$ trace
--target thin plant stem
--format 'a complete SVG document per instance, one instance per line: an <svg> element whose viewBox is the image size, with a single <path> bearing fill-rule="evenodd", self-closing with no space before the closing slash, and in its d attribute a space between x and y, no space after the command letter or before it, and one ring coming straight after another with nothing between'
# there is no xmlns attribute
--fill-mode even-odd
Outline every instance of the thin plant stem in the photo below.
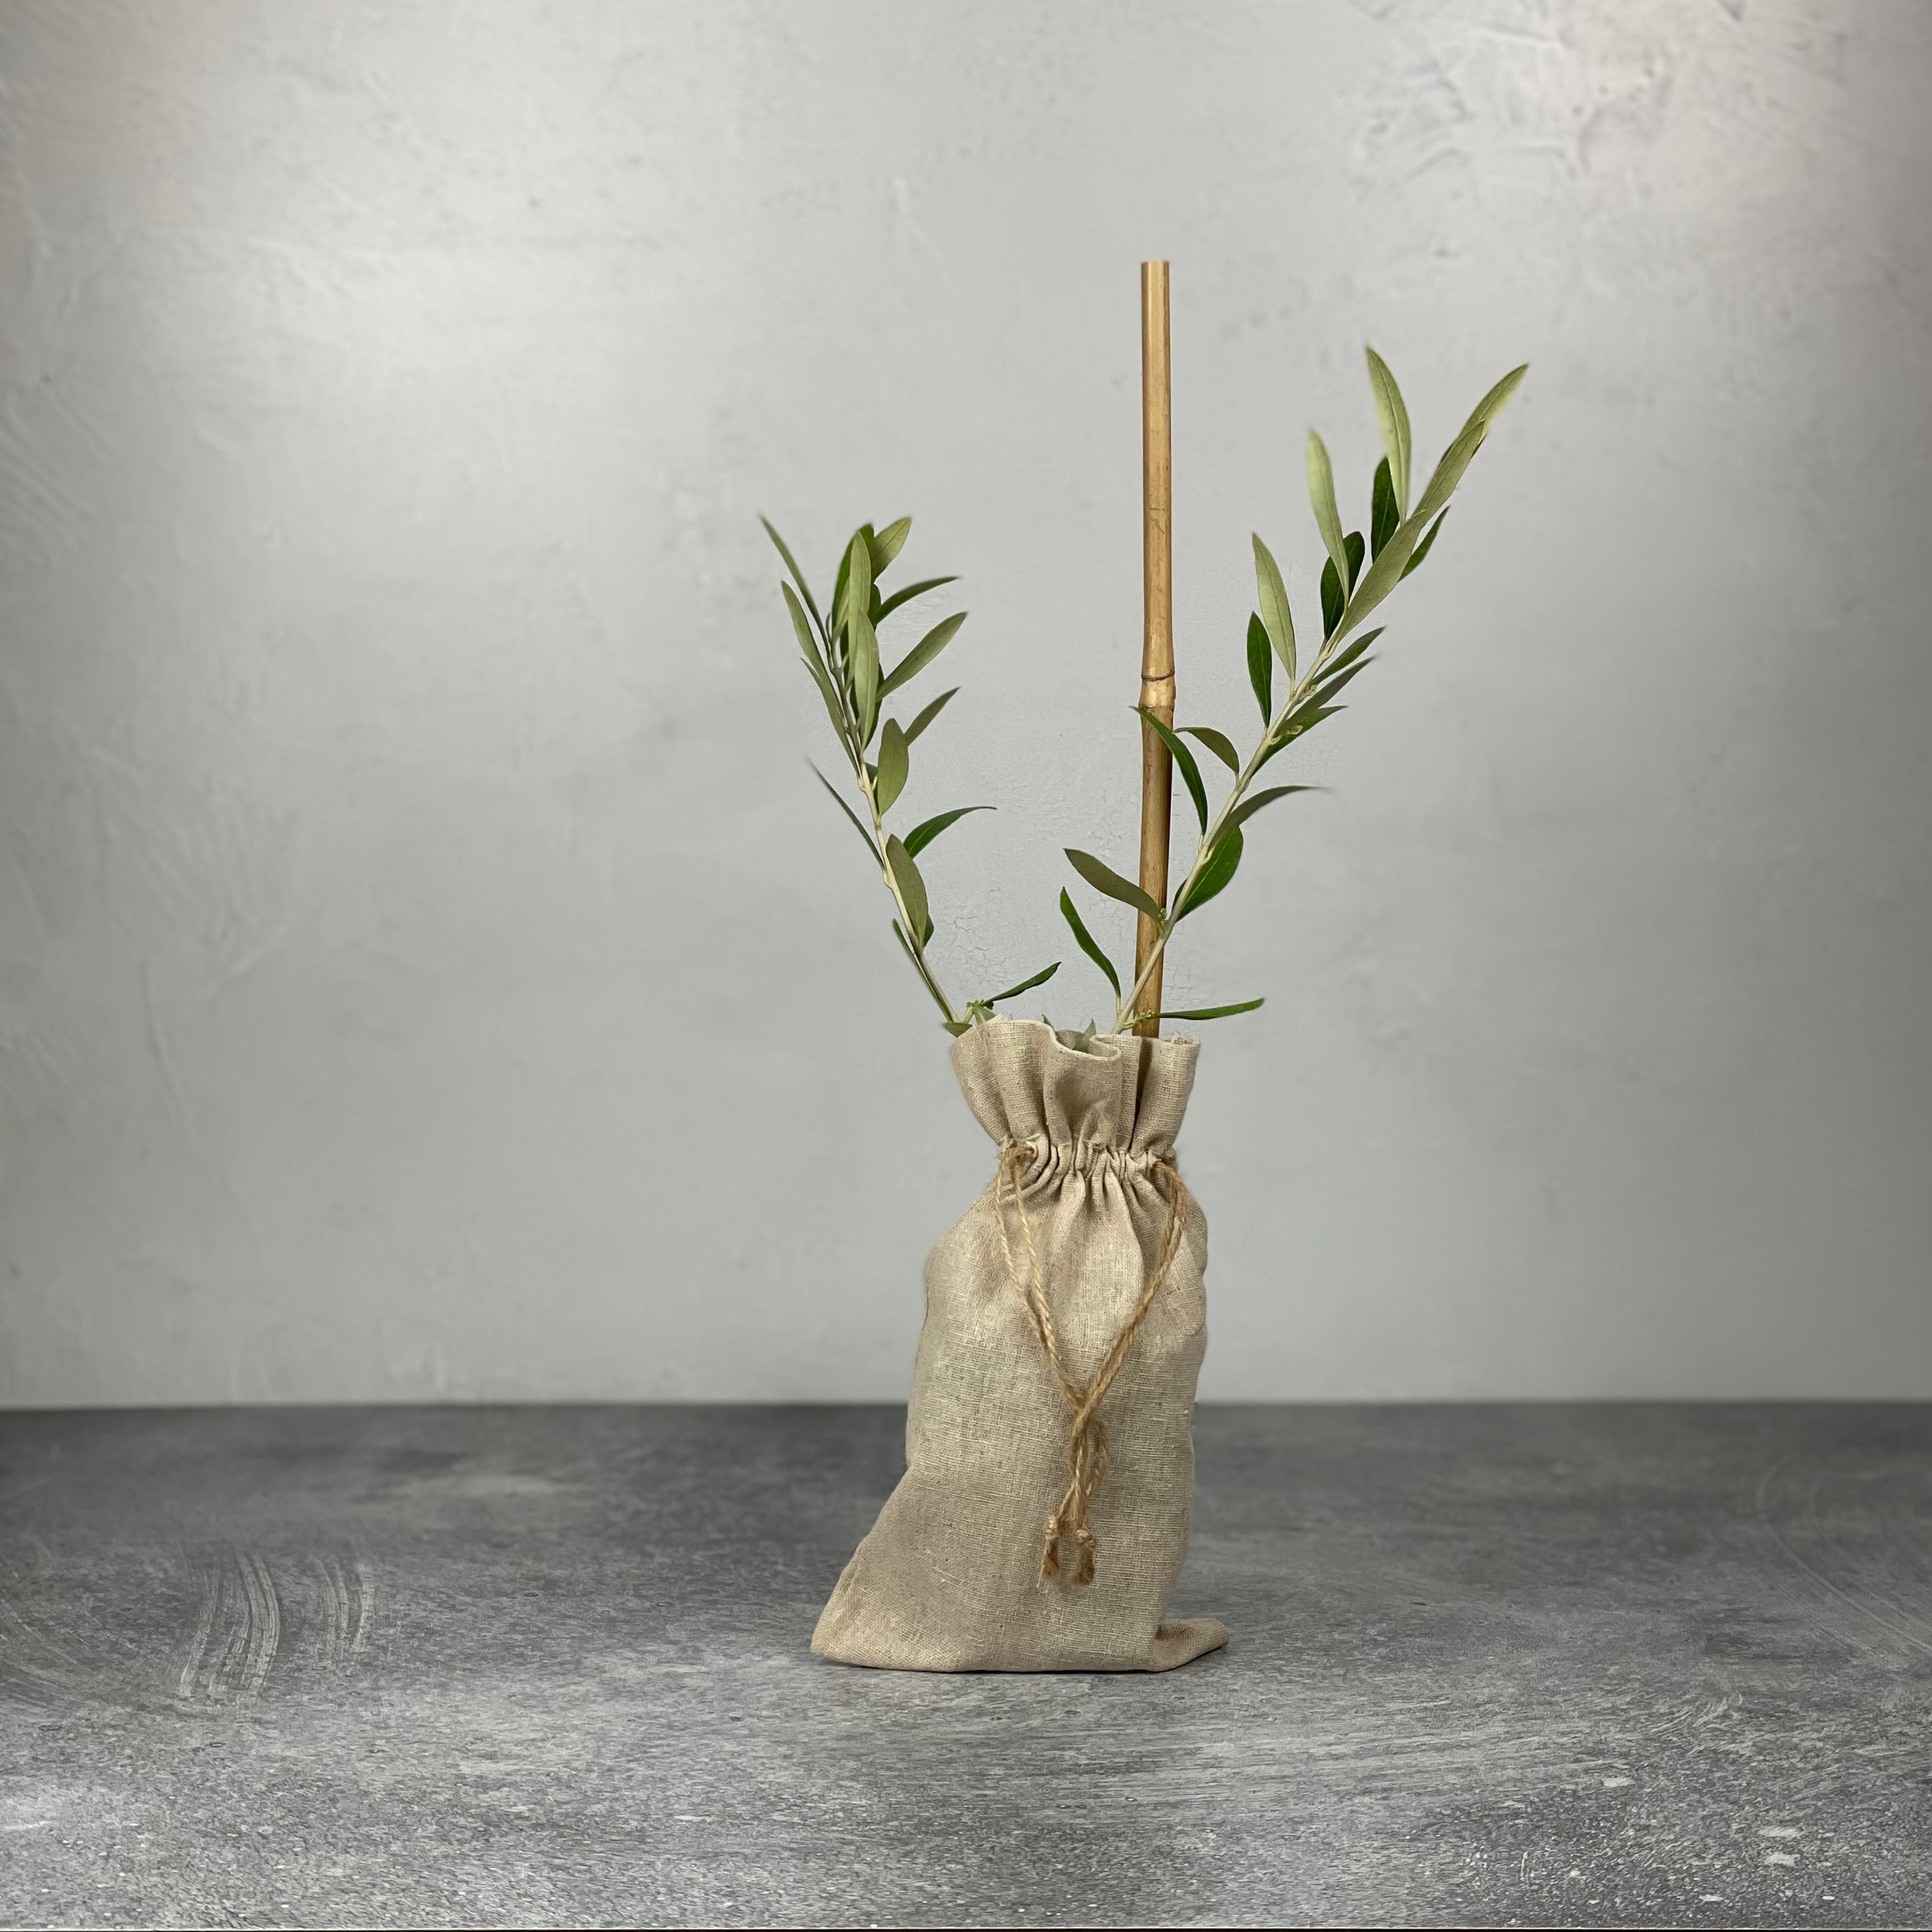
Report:
<svg viewBox="0 0 1932 1932"><path fill-rule="evenodd" d="M1307 670L1293 684L1201 839L1190 868L1169 902L1172 907L1184 906L1220 838L1231 813L1239 806L1248 788L1268 754L1275 735L1317 681L1351 626L1346 614ZM1116 1004L1114 1031L1126 1033L1144 1016L1137 1008L1139 998L1162 958L1178 922L1170 911L1163 914L1156 940L1134 982Z"/></svg>
<svg viewBox="0 0 1932 1932"><path fill-rule="evenodd" d="M892 898L906 940L908 952L918 974L950 1024L958 1024L958 1016L926 958L923 932L916 930L885 850L886 833L882 816L877 805L875 784L861 757L855 772L864 795L872 824L874 842L880 860L882 878Z"/></svg>
<svg viewBox="0 0 1932 1932"><path fill-rule="evenodd" d="M908 957L923 985L940 1008L947 1025L959 1024L956 1012L926 958L924 932L914 926L886 853L887 836L877 800L875 782L866 761L858 723L851 712L843 664L833 648L832 638L826 626L814 616L814 623L844 713L840 741L866 803L872 827L872 840L884 882L894 903Z"/></svg>

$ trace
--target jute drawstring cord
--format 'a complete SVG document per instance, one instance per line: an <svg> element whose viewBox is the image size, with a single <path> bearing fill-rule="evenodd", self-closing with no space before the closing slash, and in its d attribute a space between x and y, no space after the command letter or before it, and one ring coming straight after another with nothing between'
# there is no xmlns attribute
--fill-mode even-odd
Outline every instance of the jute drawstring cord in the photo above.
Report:
<svg viewBox="0 0 1932 1932"><path fill-rule="evenodd" d="M1158 1156L1152 1165L1166 1173L1169 1184L1168 1219L1145 1288L1090 1382L1083 1387L1066 1367L1046 1290L1042 1263L1022 1193L1022 1174L1037 1151L1029 1142L1007 1142L1002 1144L995 1182L995 1212L1006 1267L1072 1415L1068 1446L1069 1484L1060 1505L1046 1521L1040 1575L1046 1581L1060 1576L1062 1542L1071 1539L1077 1551L1068 1581L1077 1587L1091 1585L1096 1573L1097 1544L1089 1520L1090 1501L1107 1469L1108 1433L1098 1412L1178 1253L1185 1235L1190 1197L1171 1154ZM1022 1278L1009 1235L1005 1202L1009 1190L1025 1250L1028 1273Z"/></svg>

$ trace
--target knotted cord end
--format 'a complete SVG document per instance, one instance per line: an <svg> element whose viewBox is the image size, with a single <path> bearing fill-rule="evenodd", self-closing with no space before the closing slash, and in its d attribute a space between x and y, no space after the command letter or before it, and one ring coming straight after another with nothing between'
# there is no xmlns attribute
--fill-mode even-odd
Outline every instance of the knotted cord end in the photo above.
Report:
<svg viewBox="0 0 1932 1932"><path fill-rule="evenodd" d="M1060 1568L1059 1551L1060 1531L1058 1517L1049 1520L1046 1526L1039 1574L1042 1581L1053 1581L1059 1576Z"/></svg>
<svg viewBox="0 0 1932 1932"><path fill-rule="evenodd" d="M1074 1587L1088 1587L1093 1583L1096 1575L1097 1545L1096 1540L1092 1531L1083 1525L1074 1532L1079 1550L1070 1582Z"/></svg>
<svg viewBox="0 0 1932 1932"><path fill-rule="evenodd" d="M1064 1520L1064 1513L1058 1513L1046 1523L1040 1574L1042 1582L1050 1582L1060 1578L1063 1569L1060 1547L1063 1539L1071 1537L1078 1548L1072 1571L1065 1580L1071 1587L1083 1588L1092 1585L1096 1573L1097 1538L1085 1522L1069 1523Z"/></svg>

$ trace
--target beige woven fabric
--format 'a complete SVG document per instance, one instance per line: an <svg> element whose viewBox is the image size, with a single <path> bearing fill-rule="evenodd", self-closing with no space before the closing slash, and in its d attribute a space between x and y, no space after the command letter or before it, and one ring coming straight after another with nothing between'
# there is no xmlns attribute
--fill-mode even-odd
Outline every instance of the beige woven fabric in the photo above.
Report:
<svg viewBox="0 0 1932 1932"><path fill-rule="evenodd" d="M1166 1604L1185 1554L1192 1484L1192 1408L1204 1345L1205 1220L1190 1208L1184 1235L1098 1414L1106 1430L1106 1469L1090 1502L1096 1574L1089 1586L1040 1576L1043 1528L1069 1484L1069 1405L1042 1350L1008 1256L1028 1268L1012 1191L996 1179L932 1250L926 1268L926 1306L908 1414L906 1472L840 1578L812 1638L814 1652L841 1662L903 1670L1150 1670L1172 1668L1226 1642L1226 1630L1211 1618L1166 1622ZM1075 1378L1088 1383L1145 1290L1168 1225L1172 1152L1191 1088L1198 1048L1192 1041L1058 1033L1044 1024L995 1019L956 1040L952 1063L970 1107L996 1143L1030 1150L1012 1163L1064 1360Z"/></svg>

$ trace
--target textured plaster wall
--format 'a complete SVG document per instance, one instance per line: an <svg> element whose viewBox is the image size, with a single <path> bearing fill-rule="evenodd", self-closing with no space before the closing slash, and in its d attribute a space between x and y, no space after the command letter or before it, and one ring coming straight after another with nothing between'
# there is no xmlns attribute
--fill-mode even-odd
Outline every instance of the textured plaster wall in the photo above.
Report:
<svg viewBox="0 0 1932 1932"><path fill-rule="evenodd" d="M920 752L914 806L996 801L931 854L944 969L970 992L1071 951L1052 910L1064 842L1128 856L1138 607L1136 262L1174 261L1178 614L1183 715L1240 722L1250 527L1287 551L1306 626L1318 549L1300 482L1304 426L1322 423L1358 503L1375 449L1359 345L1391 358L1432 452L1504 367L1535 365L1348 713L1301 764L1331 790L1263 820L1243 878L1177 950L1171 992L1269 1002L1209 1036L1184 1153L1214 1226L1208 1394L1232 1396L1932 1393L1929 1078L1928 114L1932 9L1895 0L1458 0L1458 4L838 4L8 0L0 50L0 1400L40 1402L454 1396L890 1397L905 1386L924 1250L990 1170L872 881L801 760L824 727L793 656L757 511L776 517L820 576L853 523L916 512L910 564L966 574L960 699ZM1076 958L1050 991L1058 1018L1084 1019L1100 982Z"/></svg>

